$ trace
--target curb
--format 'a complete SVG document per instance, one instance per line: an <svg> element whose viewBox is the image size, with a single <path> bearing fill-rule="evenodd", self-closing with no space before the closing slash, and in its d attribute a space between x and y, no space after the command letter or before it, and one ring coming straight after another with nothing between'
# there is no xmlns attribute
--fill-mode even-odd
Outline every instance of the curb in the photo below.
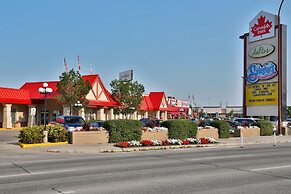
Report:
<svg viewBox="0 0 291 194"><path fill-rule="evenodd" d="M205 145L182 145L162 146L146 147L142 147L124 148L120 148L120 150L100 150L100 153L107 153L124 152L143 151L160 150L178 149L190 148L207 147L214 147L207 144L203 144Z"/></svg>
<svg viewBox="0 0 291 194"><path fill-rule="evenodd" d="M18 143L19 146L25 149L26 148L35 147L48 146L63 145L68 144L68 142L57 142L55 143L42 143L32 144L28 144Z"/></svg>
<svg viewBox="0 0 291 194"><path fill-rule="evenodd" d="M22 129L23 128L9 128L11 129L5 128L0 128L0 131L18 131Z"/></svg>

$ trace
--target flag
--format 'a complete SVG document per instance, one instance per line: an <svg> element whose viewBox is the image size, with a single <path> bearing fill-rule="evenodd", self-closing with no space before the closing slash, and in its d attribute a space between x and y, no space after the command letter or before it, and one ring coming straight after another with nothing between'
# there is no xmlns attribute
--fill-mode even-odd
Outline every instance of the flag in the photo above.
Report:
<svg viewBox="0 0 291 194"><path fill-rule="evenodd" d="M78 65L78 70L80 71L81 70L80 61L80 57L78 53L77 57Z"/></svg>
<svg viewBox="0 0 291 194"><path fill-rule="evenodd" d="M68 71L68 68L65 57L64 59L64 63L65 71Z"/></svg>
<svg viewBox="0 0 291 194"><path fill-rule="evenodd" d="M92 75L93 74L93 70L91 66L91 63L90 66L90 75Z"/></svg>

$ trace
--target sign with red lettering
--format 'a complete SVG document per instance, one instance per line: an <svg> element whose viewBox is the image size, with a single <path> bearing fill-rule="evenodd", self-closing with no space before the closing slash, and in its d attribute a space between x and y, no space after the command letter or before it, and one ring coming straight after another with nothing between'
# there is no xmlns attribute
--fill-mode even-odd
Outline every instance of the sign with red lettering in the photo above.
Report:
<svg viewBox="0 0 291 194"><path fill-rule="evenodd" d="M270 38L275 36L275 15L262 11L249 23L249 42L252 42L265 39Z"/></svg>

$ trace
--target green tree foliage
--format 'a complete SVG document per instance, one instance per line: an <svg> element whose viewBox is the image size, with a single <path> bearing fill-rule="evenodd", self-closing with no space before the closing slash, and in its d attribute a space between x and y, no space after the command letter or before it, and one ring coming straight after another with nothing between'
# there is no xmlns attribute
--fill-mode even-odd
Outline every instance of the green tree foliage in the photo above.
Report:
<svg viewBox="0 0 291 194"><path fill-rule="evenodd" d="M74 108L74 104L79 100L83 107L87 105L88 101L86 100L86 96L92 87L88 80L84 81L79 72L73 69L67 72L63 72L59 78L60 82L56 84L58 94L55 98L66 107L70 107L70 115L72 112L72 108Z"/></svg>
<svg viewBox="0 0 291 194"><path fill-rule="evenodd" d="M288 106L287 109L287 115L290 119L291 115L291 106Z"/></svg>
<svg viewBox="0 0 291 194"><path fill-rule="evenodd" d="M232 109L229 113L229 117L233 118L234 114L234 111Z"/></svg>
<svg viewBox="0 0 291 194"><path fill-rule="evenodd" d="M113 97L120 103L120 107L115 110L116 113L119 112L125 115L131 114L137 110L140 106L143 98L142 94L145 92L144 86L136 81L132 82L133 81L116 80L116 79L112 81L110 85L111 87Z"/></svg>

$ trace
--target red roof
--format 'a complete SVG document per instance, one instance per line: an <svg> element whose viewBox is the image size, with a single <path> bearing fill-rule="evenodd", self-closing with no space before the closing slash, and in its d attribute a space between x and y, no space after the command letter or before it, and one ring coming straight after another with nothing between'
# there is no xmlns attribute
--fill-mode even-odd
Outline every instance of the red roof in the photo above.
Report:
<svg viewBox="0 0 291 194"><path fill-rule="evenodd" d="M105 102L99 101L89 100L89 106L115 106L118 104L113 98L111 94L104 86L98 74L94 74L96 75L85 75L81 77L86 81L88 80L91 85L98 81L102 86L110 102ZM21 88L21 89L25 89L29 91L30 97L30 98L34 100L39 99L44 99L44 95L39 93L38 89L41 87L44 82L26 82ZM52 98L58 94L56 85L59 81L48 81L48 87L51 88L52 88L53 92L52 93L47 95L47 98L51 99Z"/></svg>
<svg viewBox="0 0 291 194"><path fill-rule="evenodd" d="M163 98L165 98L165 93L163 92L150 92L150 94L149 95L145 95L142 101L140 108L140 110L167 110L167 108L161 108L161 103L163 102ZM166 99L164 102L167 103Z"/></svg>
<svg viewBox="0 0 291 194"><path fill-rule="evenodd" d="M144 95L146 96L143 96L143 99L141 103L140 110L144 110L145 111L150 110L154 110L153 106L150 99L148 95Z"/></svg>
<svg viewBox="0 0 291 194"><path fill-rule="evenodd" d="M0 87L0 103L4 103L19 104L31 104L31 103L29 95L29 91L21 89L6 88Z"/></svg>
<svg viewBox="0 0 291 194"><path fill-rule="evenodd" d="M24 84L20 89L24 89L29 91L30 100L31 99L44 99L44 94L39 93L39 90L37 90L41 87L43 87L43 83L45 82L28 82ZM51 88L52 88L53 92L51 94L47 94L47 98L50 99L54 97L54 96L58 94L56 91L57 91L56 83L57 85L58 81L48 81L48 87Z"/></svg>

